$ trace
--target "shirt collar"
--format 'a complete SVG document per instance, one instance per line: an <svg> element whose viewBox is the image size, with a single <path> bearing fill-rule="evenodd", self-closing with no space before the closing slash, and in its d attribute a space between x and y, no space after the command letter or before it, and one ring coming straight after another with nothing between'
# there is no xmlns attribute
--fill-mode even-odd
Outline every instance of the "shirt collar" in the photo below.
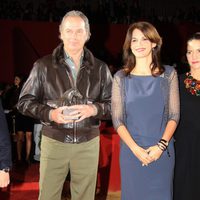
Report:
<svg viewBox="0 0 200 200"><path fill-rule="evenodd" d="M73 61L72 57L70 57L70 56L64 49L64 60L67 61L65 60L69 59ZM80 60L82 61L80 62L81 64L84 56L84 49L81 54Z"/></svg>

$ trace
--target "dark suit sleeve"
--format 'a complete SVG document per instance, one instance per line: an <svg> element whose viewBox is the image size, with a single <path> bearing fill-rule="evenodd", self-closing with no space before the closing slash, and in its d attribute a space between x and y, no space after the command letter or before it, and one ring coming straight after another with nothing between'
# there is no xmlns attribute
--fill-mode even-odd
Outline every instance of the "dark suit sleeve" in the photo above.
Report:
<svg viewBox="0 0 200 200"><path fill-rule="evenodd" d="M0 169L2 169L8 167L10 168L12 164L11 159L11 146L9 133L7 125L7 123L4 112L2 105L1 99L0 101Z"/></svg>

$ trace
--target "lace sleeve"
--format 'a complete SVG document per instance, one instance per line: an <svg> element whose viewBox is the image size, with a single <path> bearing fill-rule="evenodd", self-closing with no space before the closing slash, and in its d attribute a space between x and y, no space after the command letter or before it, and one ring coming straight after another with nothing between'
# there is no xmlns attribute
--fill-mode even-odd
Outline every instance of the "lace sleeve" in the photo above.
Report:
<svg viewBox="0 0 200 200"><path fill-rule="evenodd" d="M177 73L174 69L170 75L169 80L169 116L168 120L172 120L176 121L177 124L179 122L180 114L180 106L179 93L178 80Z"/></svg>
<svg viewBox="0 0 200 200"><path fill-rule="evenodd" d="M123 79L122 71L119 71L114 77L112 88L111 108L112 112L112 117L113 125L115 129L116 130L117 130L119 126L124 125L124 106L124 102Z"/></svg>

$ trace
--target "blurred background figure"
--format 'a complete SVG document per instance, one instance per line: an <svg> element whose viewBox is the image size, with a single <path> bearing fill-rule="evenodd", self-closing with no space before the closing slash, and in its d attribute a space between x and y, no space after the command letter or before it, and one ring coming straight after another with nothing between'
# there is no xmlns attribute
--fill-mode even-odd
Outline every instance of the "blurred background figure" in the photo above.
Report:
<svg viewBox="0 0 200 200"><path fill-rule="evenodd" d="M4 95L4 108L7 114L7 118L9 126L9 130L13 137L13 141L16 142L16 151L15 150L15 143L13 146L13 152L16 152L15 158L18 164L22 162L22 157L25 156L25 160L27 164L30 164L30 157L32 142L32 135L34 123L33 119L29 117L25 116L18 112L16 105L18 101L19 97L24 81L24 79L22 75L15 75L14 82L12 86L8 89ZM26 141L26 149L24 153L23 151L23 142Z"/></svg>

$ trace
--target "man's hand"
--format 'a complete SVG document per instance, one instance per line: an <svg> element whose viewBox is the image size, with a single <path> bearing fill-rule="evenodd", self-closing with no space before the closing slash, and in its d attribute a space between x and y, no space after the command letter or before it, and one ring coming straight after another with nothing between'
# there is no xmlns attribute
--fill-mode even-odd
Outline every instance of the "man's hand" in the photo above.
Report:
<svg viewBox="0 0 200 200"><path fill-rule="evenodd" d="M1 188L6 187L7 187L10 182L10 176L8 172L4 172L3 170L0 170L0 186Z"/></svg>
<svg viewBox="0 0 200 200"><path fill-rule="evenodd" d="M94 104L84 105L85 104L81 105L76 105L70 106L70 108L75 110L75 111L71 113L75 115L77 114L79 118L79 119L75 121L77 122L84 120L82 119L88 118L92 116L95 116L97 114L97 110L96 106L92 105Z"/></svg>
<svg viewBox="0 0 200 200"><path fill-rule="evenodd" d="M64 110L69 108L69 106L65 106L61 107L54 109L51 110L49 116L50 114L50 120L55 122L59 124L60 124L72 123L73 121L73 120L69 118L71 118L73 117L71 116L76 117L78 118L79 116L78 114L74 114L74 112L70 113L69 115L63 114L63 112Z"/></svg>

